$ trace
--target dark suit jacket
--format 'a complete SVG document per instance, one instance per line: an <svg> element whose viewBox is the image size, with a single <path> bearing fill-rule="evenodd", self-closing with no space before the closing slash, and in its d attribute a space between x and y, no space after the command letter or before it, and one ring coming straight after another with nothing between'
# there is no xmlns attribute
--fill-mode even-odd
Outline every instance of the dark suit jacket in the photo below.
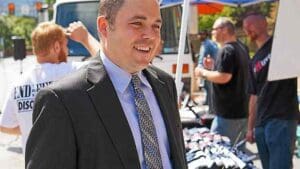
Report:
<svg viewBox="0 0 300 169"><path fill-rule="evenodd" d="M55 83L47 88L41 90L36 97L33 115L33 120L34 124L27 143L26 154L25 160L27 169L140 169L140 165L136 148L130 128L112 83L101 61L99 56L92 60L89 65L64 79ZM171 156L171 161L174 169L186 169L186 163L181 124L176 102L176 93L174 81L170 76L156 68L150 67L143 71L151 85L159 105L165 122L170 146Z"/></svg>

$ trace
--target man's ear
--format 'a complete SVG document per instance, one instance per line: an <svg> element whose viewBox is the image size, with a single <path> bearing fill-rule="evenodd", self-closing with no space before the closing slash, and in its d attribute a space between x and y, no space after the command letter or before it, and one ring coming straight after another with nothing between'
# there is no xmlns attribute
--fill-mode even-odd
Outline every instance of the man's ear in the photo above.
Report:
<svg viewBox="0 0 300 169"><path fill-rule="evenodd" d="M98 32L99 32L101 36L106 37L107 37L107 33L109 28L109 24L107 18L106 20L105 16L98 16L97 21L97 26Z"/></svg>
<svg viewBox="0 0 300 169"><path fill-rule="evenodd" d="M55 41L53 48L55 53L59 53L61 49L61 45L59 41Z"/></svg>

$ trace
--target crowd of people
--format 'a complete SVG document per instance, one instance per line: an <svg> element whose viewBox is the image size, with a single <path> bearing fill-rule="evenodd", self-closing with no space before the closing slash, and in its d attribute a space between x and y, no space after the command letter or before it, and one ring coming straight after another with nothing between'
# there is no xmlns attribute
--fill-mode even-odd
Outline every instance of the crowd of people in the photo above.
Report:
<svg viewBox="0 0 300 169"><path fill-rule="evenodd" d="M269 82L267 80L273 37L268 34L268 30L266 18L262 14L256 13L250 13L243 19L243 28L245 33L252 42L256 44L258 49L252 59L250 58L248 48L238 40L235 35L235 28L232 22L226 18L218 18L215 22L212 29L212 37L218 42L220 47L217 55L214 59L208 53L203 57L203 50L206 51L205 47L208 48L205 40L200 49L198 65L195 70L195 75L212 83L212 90L208 90L211 98L210 110L216 114L211 126L211 132L220 134L229 137L231 141L237 142L244 138L251 143L256 142L263 168L266 169L272 169L293 168L292 159L295 146L296 132L299 116L297 93L297 78Z"/></svg>
<svg viewBox="0 0 300 169"><path fill-rule="evenodd" d="M32 44L37 64L12 87L5 102L0 121L0 131L12 134L22 134L23 149L25 153L26 169L36 169L45 168L49 169L64 168L93 169L100 168L183 169L187 168L181 123L179 115L175 83L171 76L151 64L152 59L157 55L163 44L160 31L162 24L158 0L100 0L98 20L96 20L100 42L93 38L81 22L73 22L65 29L54 23L47 22L39 24L32 33ZM237 38L234 24L227 18L218 18L213 25L212 34L219 46L208 38L208 32L200 34L203 41L201 45L198 62L195 72L196 76L205 80L210 111L216 114L211 127L211 132L227 136L233 141L239 141L246 138L250 142L256 142L264 169L275 169L292 168L292 159L299 113L297 95L297 78L270 82L266 79L271 55L272 37L268 35L266 18L261 14L253 13L246 16L243 21L243 28L246 34L258 47L256 54L250 60L248 48ZM84 45L93 57L85 62L68 62L67 37Z"/></svg>

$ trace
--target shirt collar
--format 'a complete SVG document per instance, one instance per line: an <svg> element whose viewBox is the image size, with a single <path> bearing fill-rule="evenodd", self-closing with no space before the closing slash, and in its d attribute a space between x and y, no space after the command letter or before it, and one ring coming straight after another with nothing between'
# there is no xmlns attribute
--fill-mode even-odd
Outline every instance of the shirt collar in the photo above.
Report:
<svg viewBox="0 0 300 169"><path fill-rule="evenodd" d="M131 80L131 74L127 72L115 64L101 51L100 52L100 57L103 62L103 64L114 86L119 92L123 94L129 85L129 84ZM152 88L147 79L142 73L140 70L137 74L141 80L141 83L146 86L152 89Z"/></svg>

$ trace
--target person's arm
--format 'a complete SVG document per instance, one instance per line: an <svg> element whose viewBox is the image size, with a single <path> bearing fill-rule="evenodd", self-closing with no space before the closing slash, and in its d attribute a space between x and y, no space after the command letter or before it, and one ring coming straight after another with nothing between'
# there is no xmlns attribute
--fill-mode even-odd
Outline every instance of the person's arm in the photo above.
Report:
<svg viewBox="0 0 300 169"><path fill-rule="evenodd" d="M233 47L229 45L228 46L224 46L221 51L218 55L215 62L212 58L209 64L207 58L204 62L204 67L202 68L198 67L195 70L195 75L202 78L217 84L225 84L229 82L232 78L232 73L235 66L235 60L234 62L235 55L235 51ZM205 69L204 68L211 68L213 64L214 66L214 70L209 70Z"/></svg>
<svg viewBox="0 0 300 169"><path fill-rule="evenodd" d="M0 132L13 135L20 135L21 134L20 127L19 126L12 128L5 127L0 125Z"/></svg>
<svg viewBox="0 0 300 169"><path fill-rule="evenodd" d="M248 124L248 128L246 136L246 140L251 143L255 142L254 131L254 126L256 115L256 107L257 97L256 95L252 95L250 96L249 105L249 111Z"/></svg>
<svg viewBox="0 0 300 169"><path fill-rule="evenodd" d="M223 84L227 83L231 80L232 76L232 74L228 73L224 73L216 71L213 71L207 70L203 68L197 67L195 70L195 76L205 79L214 83Z"/></svg>
<svg viewBox="0 0 300 169"><path fill-rule="evenodd" d="M207 50L203 42L202 43L199 51L198 60L198 67L203 67L204 56L205 57L207 53Z"/></svg>
<svg viewBox="0 0 300 169"><path fill-rule="evenodd" d="M10 89L8 94L6 97L3 105L2 114L0 114L0 132L8 134L16 135L20 135L21 133L19 125L20 125L17 117L18 111L18 104L14 98L14 90Z"/></svg>
<svg viewBox="0 0 300 169"><path fill-rule="evenodd" d="M57 93L49 89L43 89L38 92L36 97L34 106L33 115L33 126L26 145L25 162L26 169L57 169L61 168L68 169L73 169L77 168L77 155L76 151L75 135L70 117L64 105L59 97Z"/></svg>
<svg viewBox="0 0 300 169"><path fill-rule="evenodd" d="M97 39L96 39L90 34L85 26L84 26L82 22L78 21L76 22L72 22L66 30L66 33L69 38L75 41L80 43L90 52L91 56L95 56L100 49L100 44Z"/></svg>

